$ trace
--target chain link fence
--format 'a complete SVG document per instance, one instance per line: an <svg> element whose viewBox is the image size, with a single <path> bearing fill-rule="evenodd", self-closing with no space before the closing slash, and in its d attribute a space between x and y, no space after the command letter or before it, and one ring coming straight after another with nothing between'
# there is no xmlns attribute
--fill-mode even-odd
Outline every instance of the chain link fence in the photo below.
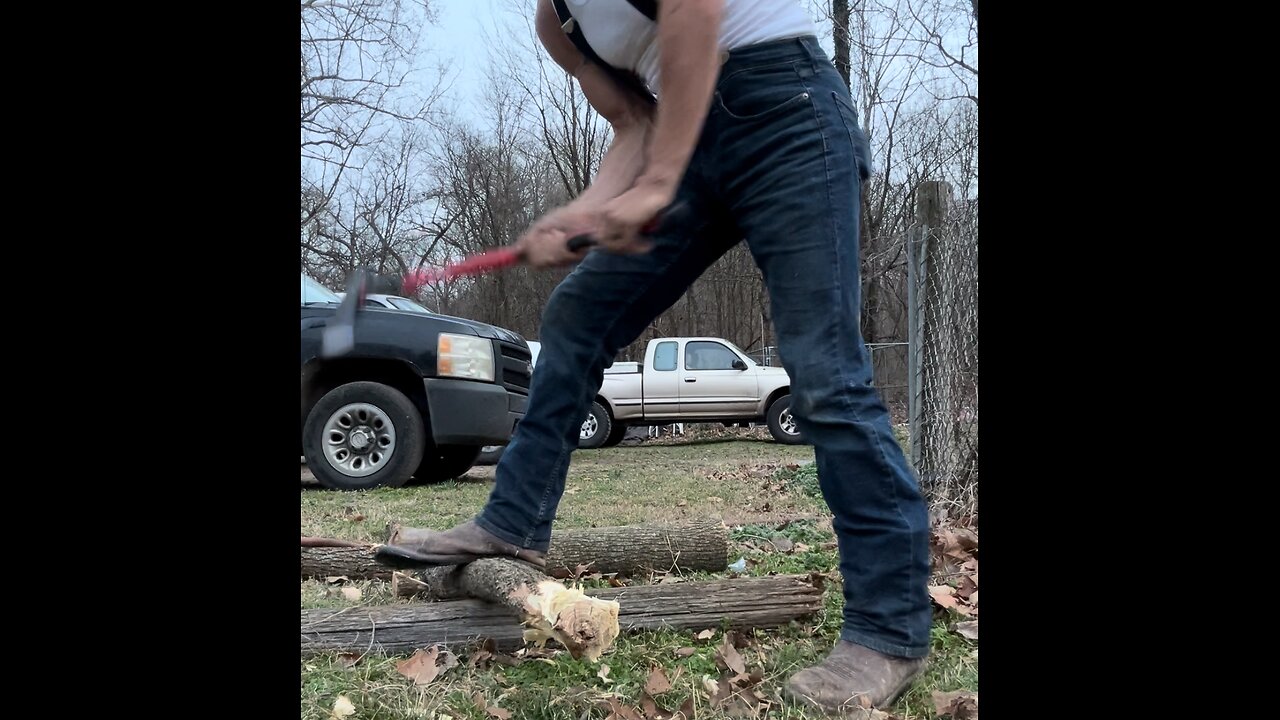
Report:
<svg viewBox="0 0 1280 720"><path fill-rule="evenodd" d="M916 224L908 240L908 302L911 343L909 379L910 455L922 485L936 509L953 516L977 514L978 456L978 220L976 201L953 202L949 184L929 181L918 186Z"/></svg>

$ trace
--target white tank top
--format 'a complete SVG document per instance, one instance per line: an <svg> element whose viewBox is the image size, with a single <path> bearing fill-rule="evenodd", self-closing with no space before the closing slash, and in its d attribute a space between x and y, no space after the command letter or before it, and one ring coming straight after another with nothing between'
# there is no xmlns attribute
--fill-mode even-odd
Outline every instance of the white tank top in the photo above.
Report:
<svg viewBox="0 0 1280 720"><path fill-rule="evenodd" d="M614 67L634 71L642 77L656 95L659 91L659 56L656 38L656 24L625 0L565 0L570 12L579 24L587 41L600 58ZM817 33L813 21L797 0L726 0L719 34L720 50L730 50L762 42Z"/></svg>

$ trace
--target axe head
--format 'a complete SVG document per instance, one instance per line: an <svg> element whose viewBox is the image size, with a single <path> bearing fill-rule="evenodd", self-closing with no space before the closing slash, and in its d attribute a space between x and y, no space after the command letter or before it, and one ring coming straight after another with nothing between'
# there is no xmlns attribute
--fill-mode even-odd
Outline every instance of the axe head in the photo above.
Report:
<svg viewBox="0 0 1280 720"><path fill-rule="evenodd" d="M358 312L363 306L369 290L370 274L364 268L357 268L348 279L346 295L336 311L327 324L322 334L321 345L321 356L325 358L337 357L350 353L354 348L354 328Z"/></svg>

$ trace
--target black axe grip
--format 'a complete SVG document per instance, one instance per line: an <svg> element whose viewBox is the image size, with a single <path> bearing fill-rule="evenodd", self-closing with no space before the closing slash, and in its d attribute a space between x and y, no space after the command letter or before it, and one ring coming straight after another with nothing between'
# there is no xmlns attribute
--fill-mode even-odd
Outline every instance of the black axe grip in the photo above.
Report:
<svg viewBox="0 0 1280 720"><path fill-rule="evenodd" d="M572 252L577 252L588 247L595 246L597 242L590 234L582 234L570 238L567 242L567 249Z"/></svg>

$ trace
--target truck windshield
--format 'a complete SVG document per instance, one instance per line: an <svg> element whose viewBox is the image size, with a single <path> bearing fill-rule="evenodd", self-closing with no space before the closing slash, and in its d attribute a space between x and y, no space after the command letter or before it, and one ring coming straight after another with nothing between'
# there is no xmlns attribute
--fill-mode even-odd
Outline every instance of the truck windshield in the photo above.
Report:
<svg viewBox="0 0 1280 720"><path fill-rule="evenodd" d="M305 305L319 303L340 303L341 299L338 295L329 290L310 277L301 274L301 304Z"/></svg>
<svg viewBox="0 0 1280 720"><path fill-rule="evenodd" d="M406 298L396 297L388 297L388 301L397 308L402 310L426 314L430 314L429 310L423 306L413 301Z"/></svg>

